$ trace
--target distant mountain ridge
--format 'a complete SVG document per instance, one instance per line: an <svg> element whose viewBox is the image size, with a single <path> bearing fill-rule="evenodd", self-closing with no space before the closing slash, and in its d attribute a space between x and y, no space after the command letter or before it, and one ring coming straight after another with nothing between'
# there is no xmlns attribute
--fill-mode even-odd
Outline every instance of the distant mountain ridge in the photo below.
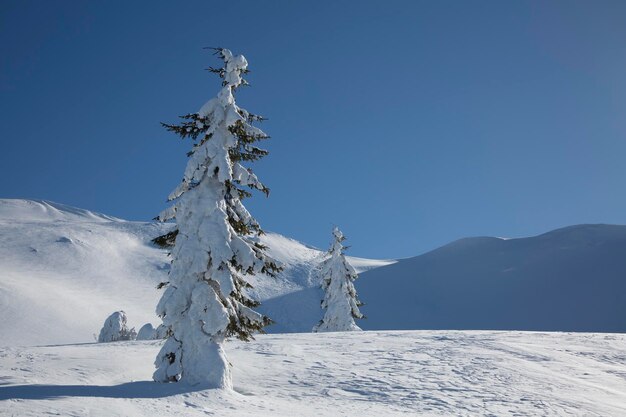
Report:
<svg viewBox="0 0 626 417"><path fill-rule="evenodd" d="M417 257L401 260L394 264L361 274L358 290L366 305L363 309L369 320L362 326L367 329L467 329L626 332L626 226L596 224L565 227L533 237L510 239L481 237L461 239ZM410 306L410 314L403 310L405 306ZM389 316L397 317L395 321L390 321Z"/></svg>
<svg viewBox="0 0 626 417"><path fill-rule="evenodd" d="M364 329L489 329L626 332L626 226L604 225L581 225L563 228L534 237L511 239L483 237L461 239L422 255L397 261L348 258L361 274L355 284L367 318L357 323ZM126 310L131 326L139 327L147 322L159 324L153 310L161 293L155 285L166 280L170 262L166 251L150 243L151 239L172 229L176 225L128 221L48 201L0 199L0 318L0 345L21 345L90 342L108 315L117 310ZM262 239L274 257L286 267L277 278L250 276L254 296L263 302L259 309L276 321L267 332L309 332L322 316L320 278L315 271L325 252L269 231Z"/></svg>

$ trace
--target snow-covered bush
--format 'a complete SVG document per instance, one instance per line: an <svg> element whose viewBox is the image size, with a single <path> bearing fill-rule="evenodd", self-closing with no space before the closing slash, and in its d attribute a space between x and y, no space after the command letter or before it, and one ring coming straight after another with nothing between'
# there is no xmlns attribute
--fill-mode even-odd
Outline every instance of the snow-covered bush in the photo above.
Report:
<svg viewBox="0 0 626 417"><path fill-rule="evenodd" d="M322 264L320 268L322 279L322 287L325 291L325 296L320 306L326 310L323 319L313 328L313 332L344 331L362 330L355 324L354 319L364 318L358 307L363 304L358 300L355 288L353 283L358 276L354 269L345 258L343 242L345 238L340 230L336 226L333 231L334 241L329 251L329 256Z"/></svg>
<svg viewBox="0 0 626 417"><path fill-rule="evenodd" d="M125 311L117 311L110 315L105 321L98 338L98 343L131 340L135 340L137 336L134 328L129 329L127 325L127 317Z"/></svg>
<svg viewBox="0 0 626 417"><path fill-rule="evenodd" d="M151 323L145 323L140 329L137 334L136 340L152 340L156 339L156 330L152 325Z"/></svg>
<svg viewBox="0 0 626 417"><path fill-rule="evenodd" d="M165 339L167 336L167 328L162 324L155 329L151 323L147 323L142 326L137 334L136 340L156 340Z"/></svg>
<svg viewBox="0 0 626 417"><path fill-rule="evenodd" d="M265 253L265 247L256 239L261 231L259 225L242 204L242 199L251 195L248 189L256 189L266 193L270 192L243 163L254 161L266 155L266 151L255 146L255 142L269 137L251 123L263 119L235 105L234 91L241 85L247 84L241 76L247 72L247 60L241 55L235 56L229 50L219 48L217 52L224 64L223 68L210 69L222 79L222 88L217 97L210 100L197 112L185 116L179 125L163 125L182 138L189 137L196 141L189 153L189 160L180 185L168 197L174 204L158 216L158 220L165 221L175 218L178 229L171 252L172 263L168 282L161 285L166 288L156 310L167 329L167 339L155 361L156 370L153 376L155 381L169 382L182 380L190 384L202 383L208 386L232 388L230 367L222 346L226 338L233 336L248 341L252 334L270 323L268 318L251 309L259 304L247 296L244 289L250 286L244 275L255 273L274 273L280 268Z"/></svg>

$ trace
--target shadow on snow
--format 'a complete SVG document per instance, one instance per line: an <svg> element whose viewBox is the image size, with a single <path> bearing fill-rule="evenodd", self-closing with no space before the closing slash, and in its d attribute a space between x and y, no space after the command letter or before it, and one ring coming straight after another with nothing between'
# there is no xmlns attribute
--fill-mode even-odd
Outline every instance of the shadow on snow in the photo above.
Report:
<svg viewBox="0 0 626 417"><path fill-rule="evenodd" d="M208 388L203 386L190 386L182 384L163 384L150 381L138 381L109 386L91 385L28 385L0 386L0 401L5 400L19 399L40 400L52 399L64 397L90 397L113 398L161 398L186 393L201 391Z"/></svg>

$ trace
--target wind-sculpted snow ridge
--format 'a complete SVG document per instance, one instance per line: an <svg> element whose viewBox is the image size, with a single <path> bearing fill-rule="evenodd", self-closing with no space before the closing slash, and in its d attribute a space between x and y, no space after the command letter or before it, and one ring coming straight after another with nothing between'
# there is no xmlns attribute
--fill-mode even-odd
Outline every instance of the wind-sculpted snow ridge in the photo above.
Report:
<svg viewBox="0 0 626 417"><path fill-rule="evenodd" d="M66 205L43 200L0 199L0 222L12 221L27 222L42 222L59 221L82 222L122 222L123 220L110 216Z"/></svg>
<svg viewBox="0 0 626 417"><path fill-rule="evenodd" d="M441 331L396 331L269 335L262 335L250 343L232 342L225 348L234 365L235 392L189 388L176 384L157 384L148 380L152 372L152 361L162 342L154 341L19 348L0 348L0 414L26 417L47 415L142 416L308 416L582 416L621 417L626 415L626 335L620 334Z"/></svg>

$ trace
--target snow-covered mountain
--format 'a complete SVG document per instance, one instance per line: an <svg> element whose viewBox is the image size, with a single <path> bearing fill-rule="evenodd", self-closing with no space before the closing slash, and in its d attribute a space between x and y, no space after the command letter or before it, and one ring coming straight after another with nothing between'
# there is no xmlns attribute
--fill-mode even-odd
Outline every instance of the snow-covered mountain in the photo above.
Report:
<svg viewBox="0 0 626 417"><path fill-rule="evenodd" d="M123 310L127 313L130 325L138 328L146 322L159 323L154 311L162 290L156 290L157 284L167 280L169 261L166 251L153 245L150 240L174 228L172 224L132 222L55 203L44 201L0 199L0 318L0 345L23 345L86 342L93 341L104 321L113 311ZM277 278L251 277L254 295L264 303L262 310L277 322L267 330L272 332L293 331L310 331L321 317L319 279L311 273L322 255L321 251L280 235L269 233L261 238L270 249L270 254L284 265L285 269ZM358 270L362 271L394 262L350 258Z"/></svg>
<svg viewBox="0 0 626 417"><path fill-rule="evenodd" d="M354 258L348 258L361 274L356 285L367 319L357 322L364 329L480 329L626 331L626 226L584 225L557 230L540 236L521 239L473 238L463 239L420 256L395 262ZM167 251L150 244L151 239L170 230L174 225L127 221L55 203L26 200L0 200L0 345L23 345L86 342L93 341L108 314L121 309L127 313L130 325L138 328L147 321L158 325L154 310L161 293L155 286L166 279L169 263ZM253 277L254 293L263 303L260 309L276 321L267 332L308 332L321 319L319 277L313 272L322 257L321 251L278 234L269 233L262 238L273 256L286 267L277 278Z"/></svg>
<svg viewBox="0 0 626 417"><path fill-rule="evenodd" d="M369 318L360 323L364 329L494 329L611 332L626 332L626 226L608 225L580 225L559 229L534 237L511 239L483 237L462 239L425 254L362 274L358 282L359 296L366 304L362 310Z"/></svg>

